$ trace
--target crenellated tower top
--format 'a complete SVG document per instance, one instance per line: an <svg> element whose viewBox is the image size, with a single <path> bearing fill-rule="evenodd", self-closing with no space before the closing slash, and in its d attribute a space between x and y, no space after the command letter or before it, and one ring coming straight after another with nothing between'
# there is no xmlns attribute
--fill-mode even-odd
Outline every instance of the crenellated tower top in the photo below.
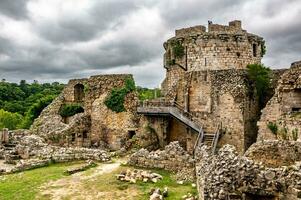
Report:
<svg viewBox="0 0 301 200"><path fill-rule="evenodd" d="M263 38L247 32L248 31L242 29L241 21L236 20L229 22L229 25L224 25L214 24L209 21L208 24L208 29L204 26L199 25L192 27L180 29L175 31L175 37L170 38L164 45L166 52L164 56L164 67L167 69L176 65L181 67L186 71L213 70L226 69L244 69L249 64L260 63L265 50L265 46Z"/></svg>

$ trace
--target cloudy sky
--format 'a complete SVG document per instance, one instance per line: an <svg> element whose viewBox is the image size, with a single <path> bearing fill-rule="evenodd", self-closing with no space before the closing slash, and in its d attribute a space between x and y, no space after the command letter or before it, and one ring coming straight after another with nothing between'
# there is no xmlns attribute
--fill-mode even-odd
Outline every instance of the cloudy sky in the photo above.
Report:
<svg viewBox="0 0 301 200"><path fill-rule="evenodd" d="M267 53L263 61L266 65L276 68L288 67L292 61L301 60L301 0L179 0L0 0L0 79L17 82L22 79L30 81L37 80L41 82L56 81L66 82L70 78L86 77L92 75L106 73L133 73L137 83L142 86L157 87L163 79L165 74L162 64L163 47L162 43L168 38L173 36L175 29L197 25L205 25L209 19L215 23L227 24L231 20L238 19L243 21L243 28L264 37L267 43Z"/></svg>

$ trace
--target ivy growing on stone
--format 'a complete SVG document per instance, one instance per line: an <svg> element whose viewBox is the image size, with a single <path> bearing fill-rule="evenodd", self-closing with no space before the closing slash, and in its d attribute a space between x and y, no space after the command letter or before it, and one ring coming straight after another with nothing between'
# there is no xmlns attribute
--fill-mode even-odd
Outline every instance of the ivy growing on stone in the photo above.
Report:
<svg viewBox="0 0 301 200"><path fill-rule="evenodd" d="M177 42L174 42L173 47L173 51L176 58L182 58L184 56L185 52L184 53L184 48L180 42L179 41L175 41Z"/></svg>
<svg viewBox="0 0 301 200"><path fill-rule="evenodd" d="M62 117L69 117L74 115L80 113L84 112L84 110L81 105L77 104L66 104L64 105L60 108L59 113Z"/></svg>
<svg viewBox="0 0 301 200"><path fill-rule="evenodd" d="M126 111L124 104L125 98L127 94L135 90L136 89L134 80L129 78L125 80L125 86L121 88L113 88L110 93L105 100L105 104L108 108L117 113L123 112Z"/></svg>
<svg viewBox="0 0 301 200"><path fill-rule="evenodd" d="M261 57L263 57L266 53L266 48L265 41L263 41L263 43L261 45Z"/></svg>

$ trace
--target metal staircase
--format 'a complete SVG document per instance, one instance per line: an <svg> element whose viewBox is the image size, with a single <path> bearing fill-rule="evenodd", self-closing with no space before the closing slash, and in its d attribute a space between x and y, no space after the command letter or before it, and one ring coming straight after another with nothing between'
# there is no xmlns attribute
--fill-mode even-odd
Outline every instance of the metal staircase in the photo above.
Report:
<svg viewBox="0 0 301 200"><path fill-rule="evenodd" d="M222 124L220 123L217 128L216 132L212 134L213 133L205 133L202 131L200 131L195 144L194 147L193 155L195 155L195 150L196 152L197 147L204 144L211 148L211 153L214 154L216 150L218 141L219 140L221 135L220 132L222 128Z"/></svg>
<svg viewBox="0 0 301 200"><path fill-rule="evenodd" d="M184 110L180 105L175 102L156 101L152 101L150 102L143 102L137 109L138 114L150 115L159 116L171 116L177 119L189 127L198 132L200 132L202 128L197 121L193 119L193 116L188 112L184 111Z"/></svg>
<svg viewBox="0 0 301 200"><path fill-rule="evenodd" d="M138 114L142 114L152 116L171 116L177 119L192 129L199 133L196 142L194 146L194 154L197 147L203 144L207 145L207 146L211 147L212 154L214 154L217 146L218 141L220 138L221 123L219 124L215 133L208 133L204 132L203 127L199 125L200 123L195 119L191 113L185 111L185 109L175 102L167 102L163 100L155 101L147 101L142 103L137 109Z"/></svg>

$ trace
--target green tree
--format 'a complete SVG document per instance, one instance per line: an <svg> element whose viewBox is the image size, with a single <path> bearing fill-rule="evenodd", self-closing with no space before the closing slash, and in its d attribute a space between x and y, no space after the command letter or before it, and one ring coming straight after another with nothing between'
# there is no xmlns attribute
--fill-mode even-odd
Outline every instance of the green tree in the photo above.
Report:
<svg viewBox="0 0 301 200"><path fill-rule="evenodd" d="M33 123L34 119L38 117L44 108L48 106L53 100L56 97L51 95L50 95L42 98L40 100L33 104L32 105L26 113L24 119L21 124L20 127L21 128L29 128L32 123Z"/></svg>
<svg viewBox="0 0 301 200"><path fill-rule="evenodd" d="M250 83L251 88L254 92L255 93L257 98L258 98L258 101L260 109L263 108L265 103L267 94L271 84L271 70L267 67L261 64L251 64L247 66L247 71L248 79Z"/></svg>
<svg viewBox="0 0 301 200"><path fill-rule="evenodd" d="M0 129L7 128L11 130L13 130L17 128L20 123L21 123L23 118L22 115L21 115L17 113L13 113L6 111L2 109L0 109Z"/></svg>

